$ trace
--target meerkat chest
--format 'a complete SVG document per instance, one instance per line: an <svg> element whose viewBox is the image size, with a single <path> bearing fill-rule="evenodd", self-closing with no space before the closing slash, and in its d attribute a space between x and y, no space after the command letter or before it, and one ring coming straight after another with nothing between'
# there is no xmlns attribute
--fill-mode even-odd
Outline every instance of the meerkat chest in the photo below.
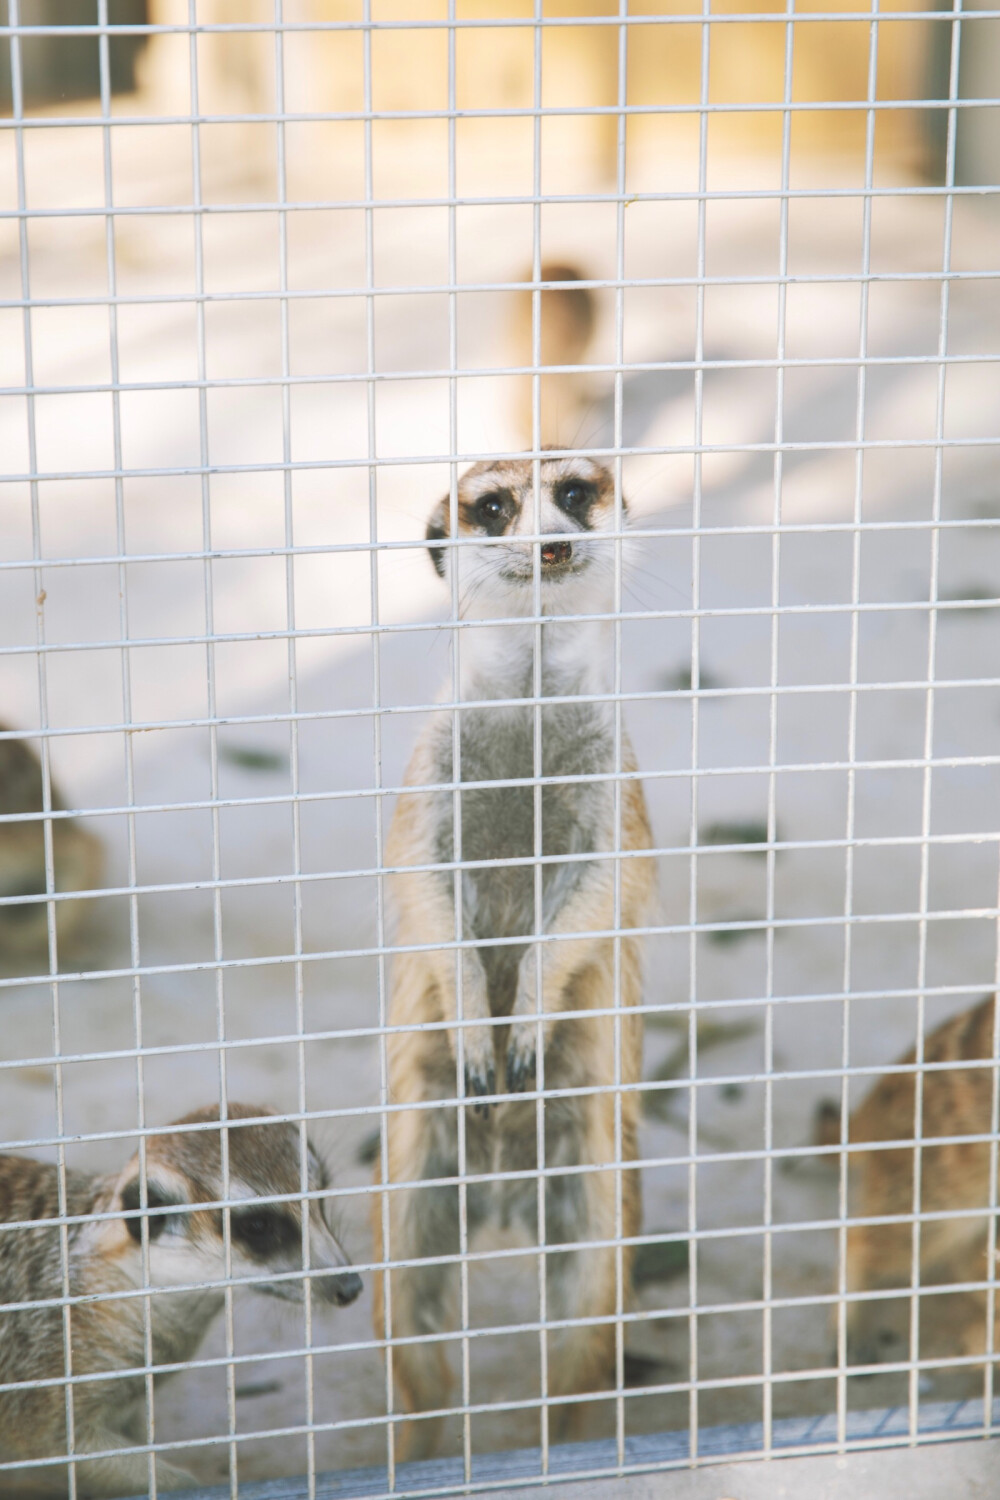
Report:
<svg viewBox="0 0 1000 1500"><path fill-rule="evenodd" d="M582 873L584 862L574 857L613 848L613 783L605 778L614 768L614 730L604 705L560 704L539 709L541 736L537 738L534 708L464 710L462 716L458 775L453 774L451 733L441 733L436 756L441 781L459 781L460 831L456 841L453 794L440 793L436 858L445 864L458 856L464 861L524 861L463 871L463 905L470 932L484 936L531 934L534 928L534 857L543 855L542 884L546 913L560 904ZM542 778L557 778L553 784L535 785L539 771Z"/></svg>

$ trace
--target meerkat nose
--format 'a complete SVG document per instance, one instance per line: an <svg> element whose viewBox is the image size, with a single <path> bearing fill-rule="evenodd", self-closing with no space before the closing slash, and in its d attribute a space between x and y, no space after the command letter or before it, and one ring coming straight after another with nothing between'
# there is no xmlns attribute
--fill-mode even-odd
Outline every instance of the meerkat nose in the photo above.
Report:
<svg viewBox="0 0 1000 1500"><path fill-rule="evenodd" d="M556 566L569 561L572 555L572 544L567 541L544 542L541 547L541 559L544 566Z"/></svg>
<svg viewBox="0 0 1000 1500"><path fill-rule="evenodd" d="M361 1277L355 1272L351 1271L339 1274L326 1280L325 1290L328 1299L337 1305L343 1306L355 1301L363 1289L363 1283Z"/></svg>

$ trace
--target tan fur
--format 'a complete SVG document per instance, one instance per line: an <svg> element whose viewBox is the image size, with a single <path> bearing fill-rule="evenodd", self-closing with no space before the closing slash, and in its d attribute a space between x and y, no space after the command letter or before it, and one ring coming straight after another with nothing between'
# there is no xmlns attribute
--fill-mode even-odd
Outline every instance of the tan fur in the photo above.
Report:
<svg viewBox="0 0 1000 1500"><path fill-rule="evenodd" d="M963 1068L962 1063L994 1057L994 997L988 997L975 1007L950 1018L927 1037L923 1053L926 1063L955 1065L923 1074L922 1101L920 1212L927 1213L983 1209L983 1215L925 1220L921 1223L919 1265L922 1285L986 1279L990 1152L989 1141L933 1145L935 1138L989 1134L995 1067ZM852 1226L847 1235L847 1287L849 1291L910 1288L913 1245L912 1223ZM915 1150L901 1147L851 1153L853 1212L858 1218L913 1214ZM885 1074L849 1118L849 1139L853 1144L915 1138L915 1074ZM881 1301L850 1303L848 1311L848 1332L853 1362L868 1363L887 1357L892 1343L889 1329L880 1323ZM973 1326L954 1329L956 1341L962 1352L977 1352L985 1346L986 1291L975 1294L980 1310ZM900 1062L912 1065L916 1054L912 1048Z"/></svg>
<svg viewBox="0 0 1000 1500"><path fill-rule="evenodd" d="M220 1129L184 1130L218 1120L218 1109L196 1111L146 1143L146 1207L160 1212L142 1213L139 1157L133 1157L120 1174L104 1178L68 1172L63 1210L56 1167L18 1156L0 1154L0 1384L14 1383L14 1389L0 1392L0 1461L23 1465L27 1460L52 1459L51 1465L0 1469L0 1494L66 1496L68 1428L65 1376L106 1375L108 1380L84 1381L70 1387L78 1496L123 1496L148 1492L149 1458L128 1448L148 1442L145 1375L134 1372L147 1365L146 1318L153 1366L191 1361L210 1322L224 1304L223 1277L251 1278L254 1289L301 1302L303 1279L267 1281L266 1277L302 1270L302 1232L308 1238L311 1281L314 1298L336 1304L352 1300L362 1287L323 1217L320 1199L309 1199L304 1231L302 1199L276 1205L253 1200L302 1192L299 1129L289 1122L265 1122L227 1129L230 1249L227 1267L221 1210L196 1207L226 1198ZM163 1455L155 1459L158 1487L165 1489L191 1485L191 1476ZM306 1181L311 1191L326 1186L325 1168L309 1146ZM250 1120L270 1113L262 1106L230 1104L229 1121ZM67 1328L57 1299L72 1297ZM85 1221L58 1227L61 1215ZM128 1295L147 1287L149 1296Z"/></svg>
<svg viewBox="0 0 1000 1500"><path fill-rule="evenodd" d="M597 322L594 292L585 287L562 286L539 292L539 362L541 367L583 364ZM565 447L579 441L577 432L592 393L586 375L562 371L540 375L540 444L544 447ZM511 327L513 360L519 367L534 365L534 293L527 291L517 293ZM518 440L527 448L534 442L533 414L534 376L524 375L517 378L516 413ZM582 278L579 270L568 264L549 262L542 264L540 278L544 282L579 282ZM524 278L531 281L530 271Z"/></svg>
<svg viewBox="0 0 1000 1500"><path fill-rule="evenodd" d="M614 939L584 936L541 946L544 1055L537 1061L536 949L528 937L508 989L496 977L488 946L465 948L462 960L462 1019L502 1024L464 1025L466 1173L536 1170L536 1104L517 1095L544 1075L545 1087L608 1090L545 1103L546 1165L614 1165L616 1030L620 1036L620 1079L625 1086L639 1081L642 1043L640 939L626 934L648 922L654 901L655 869L651 859L620 860L620 1013L560 1021L565 1012L614 1006ZM375 1335L393 1338L392 1366L404 1409L410 1413L441 1412L452 1384L447 1339L432 1340L455 1326L455 1267L434 1264L434 1258L458 1253L456 1188L434 1185L434 1178L456 1175L455 1133L459 1090L456 961L452 875L422 871L394 874L389 880L398 945L431 945L421 952L401 953L392 964L389 1015L390 1026L412 1028L444 1021L450 1029L393 1031L387 1043L392 1105L441 1100L437 1107L389 1114L388 1173L391 1183L412 1185L373 1198L375 1260L427 1260L429 1264L388 1272L375 1279ZM616 1271L614 1247L586 1250L587 1243L615 1240L617 1175L622 1183L622 1232L627 1239L640 1232L639 1173L594 1170L548 1181L545 1243L566 1245L566 1251L546 1256L549 1318L606 1318L603 1324L552 1332L548 1337L550 1395L596 1393L613 1383ZM588 862L560 906L545 917L545 933L584 934L615 930L615 861ZM386 862L398 868L439 863L444 800L415 790L400 798L387 842ZM523 1226L530 1243L538 1243L535 1181L468 1186L469 1236L492 1220ZM530 465L478 466L459 486L459 527L468 534L476 495L496 482L522 497ZM641 783L621 781L621 849L644 850L652 843ZM442 780L440 725L430 724L415 748L405 780L414 790ZM603 469L583 463L594 484L590 534L564 528L574 548L610 524L610 478ZM410 1457L431 1454L440 1441L442 1417L426 1416L404 1428L403 1449ZM503 800L477 824L475 858L494 858L506 823ZM620 1093L621 1161L637 1161L637 1094ZM517 675L517 644L494 643L487 626L481 661ZM564 1436L577 1427L583 1407L570 1403L554 1409L554 1431ZM553 670L553 687L573 681L572 638ZM542 487L563 481L572 461L544 461ZM565 802L551 805L552 824L574 815L570 787ZM462 697L477 700L489 686L480 675L463 686ZM466 917L464 935L485 940L505 933L484 930ZM473 795L463 791L463 842L472 821ZM428 534L434 539L446 534L446 514L440 506ZM583 568L575 599L600 588ZM630 1295L631 1251L623 1252L623 1295ZM505 606L474 596L487 617L515 606ZM492 742L488 731L476 764L489 769ZM635 771L631 748L623 735L622 770ZM555 531L559 519L554 510L543 513L543 531ZM582 641L583 671L593 670L589 640ZM499 710L496 745L502 745L507 712ZM523 689L499 684L493 691L518 698ZM388 1214L390 1244L383 1243L383 1201ZM484 1109L478 1096L506 1096ZM524 932L512 914L504 931ZM588 848L586 829L575 847Z"/></svg>
<svg viewBox="0 0 1000 1500"><path fill-rule="evenodd" d="M45 949L47 939L45 821L4 822L4 816L43 811L42 768L33 750L21 739L0 739L0 898L36 894L41 898L37 902L0 905L0 958L20 958ZM60 892L95 889L102 879L103 853L99 840L76 820L61 818L51 821L55 891ZM55 905L57 939L60 947L71 944L78 935L91 907L89 902L60 900ZM51 788L52 808L59 811L65 806L54 782Z"/></svg>

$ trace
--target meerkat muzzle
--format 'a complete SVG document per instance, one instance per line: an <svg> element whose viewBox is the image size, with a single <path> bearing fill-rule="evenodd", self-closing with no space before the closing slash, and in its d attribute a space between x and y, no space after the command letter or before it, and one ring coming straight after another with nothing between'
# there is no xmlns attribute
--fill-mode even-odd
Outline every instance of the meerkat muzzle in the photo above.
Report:
<svg viewBox="0 0 1000 1500"><path fill-rule="evenodd" d="M320 1283L323 1292L328 1300L338 1306L344 1306L356 1300L363 1289L362 1279L356 1272L351 1271L338 1274L328 1279L324 1278Z"/></svg>
<svg viewBox="0 0 1000 1500"><path fill-rule="evenodd" d="M541 560L544 566L549 567L556 566L567 563L572 557L572 544L567 541L544 542L541 547Z"/></svg>

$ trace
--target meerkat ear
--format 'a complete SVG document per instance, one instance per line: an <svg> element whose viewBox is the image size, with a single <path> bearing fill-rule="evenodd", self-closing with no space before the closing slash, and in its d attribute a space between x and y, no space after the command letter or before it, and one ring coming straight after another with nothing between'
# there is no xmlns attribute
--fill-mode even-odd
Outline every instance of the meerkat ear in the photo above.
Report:
<svg viewBox="0 0 1000 1500"><path fill-rule="evenodd" d="M434 542L444 539L449 535L446 524L449 501L446 496L437 505L431 515L426 532L426 540L430 544L428 550L434 567L439 576L445 578L445 549L433 546Z"/></svg>
<svg viewBox="0 0 1000 1500"><path fill-rule="evenodd" d="M178 1202L177 1197L167 1192L154 1181L147 1180L147 1208L161 1208ZM122 1190L121 1196L123 1209L131 1213L141 1208L140 1180L136 1177L129 1180ZM147 1219L148 1237L151 1242L159 1238L167 1227L168 1215L158 1214ZM130 1217L125 1220L127 1231L137 1243L141 1243L142 1233L141 1229L142 1217Z"/></svg>

